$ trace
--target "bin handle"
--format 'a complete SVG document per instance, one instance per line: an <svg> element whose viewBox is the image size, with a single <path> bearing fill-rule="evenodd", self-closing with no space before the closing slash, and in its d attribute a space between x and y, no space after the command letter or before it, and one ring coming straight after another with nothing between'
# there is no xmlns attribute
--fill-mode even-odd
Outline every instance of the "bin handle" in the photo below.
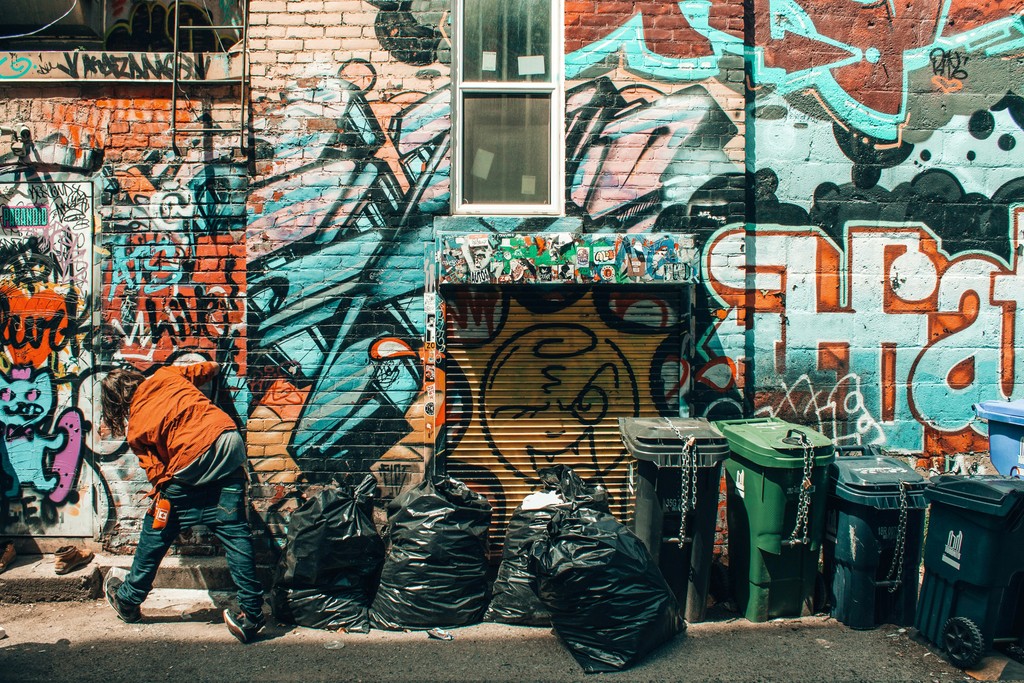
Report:
<svg viewBox="0 0 1024 683"><path fill-rule="evenodd" d="M782 440L785 443L792 445L805 445L809 443L805 433L797 429L790 429Z"/></svg>
<svg viewBox="0 0 1024 683"><path fill-rule="evenodd" d="M1015 466L1011 467L1009 471L1009 477L1020 479L1024 477L1021 476L1021 471L1019 466Z"/></svg>

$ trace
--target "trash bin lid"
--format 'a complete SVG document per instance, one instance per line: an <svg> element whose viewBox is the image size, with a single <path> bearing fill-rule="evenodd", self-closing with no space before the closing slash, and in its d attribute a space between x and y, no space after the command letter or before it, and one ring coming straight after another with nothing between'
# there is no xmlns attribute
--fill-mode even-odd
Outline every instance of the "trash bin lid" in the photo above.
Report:
<svg viewBox="0 0 1024 683"><path fill-rule="evenodd" d="M1024 480L1003 477L996 475L985 475L970 477L944 474L931 477L931 485L925 491L926 498L930 501L1001 517L1009 515L1024 499Z"/></svg>
<svg viewBox="0 0 1024 683"><path fill-rule="evenodd" d="M910 466L896 458L880 456L853 456L836 458L829 469L830 491L838 498L882 509L894 509L899 507L901 483L907 495L907 506L911 509L923 509L928 506L923 493L929 482Z"/></svg>
<svg viewBox="0 0 1024 683"><path fill-rule="evenodd" d="M835 447L835 457L838 459L844 457L862 456L883 457L882 449L878 445L872 444L837 445Z"/></svg>
<svg viewBox="0 0 1024 683"><path fill-rule="evenodd" d="M697 467L714 467L729 455L729 447L724 435L705 418L663 417L637 417L629 418L619 417L620 436L627 449L635 458L653 462L660 467L681 467L684 441L693 436Z"/></svg>
<svg viewBox="0 0 1024 683"><path fill-rule="evenodd" d="M983 419L999 421L1020 426L1024 424L1024 399L1012 401L989 400L973 406L977 416Z"/></svg>
<svg viewBox="0 0 1024 683"><path fill-rule="evenodd" d="M760 466L782 468L802 468L805 443L813 449L814 465L819 466L827 465L834 460L834 447L830 439L810 428L787 422L778 418L754 418L748 419L718 421L713 423L725 436L733 453Z"/></svg>

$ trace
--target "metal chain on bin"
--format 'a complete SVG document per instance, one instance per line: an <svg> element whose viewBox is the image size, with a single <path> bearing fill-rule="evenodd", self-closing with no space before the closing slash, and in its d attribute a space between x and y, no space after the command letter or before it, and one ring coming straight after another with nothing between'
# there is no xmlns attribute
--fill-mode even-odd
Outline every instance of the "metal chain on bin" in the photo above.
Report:
<svg viewBox="0 0 1024 683"><path fill-rule="evenodd" d="M803 476L798 497L796 523L789 540L791 544L809 544L809 526L808 522L814 460L814 451L805 434L799 432L799 437L803 447Z"/></svg>
<svg viewBox="0 0 1024 683"><path fill-rule="evenodd" d="M894 551L893 562L888 573L887 581L891 582L888 588L888 593L893 593L901 586L905 554L906 533L908 512L907 481L900 481L899 490L899 513L896 543Z"/></svg>
<svg viewBox="0 0 1024 683"><path fill-rule="evenodd" d="M687 528L687 517L689 513L696 509L697 473L697 456L696 439L693 435L688 438L684 437L678 428L666 417L666 421L679 439L682 444L681 458L680 501L680 525L678 535L678 544L681 549L685 545Z"/></svg>

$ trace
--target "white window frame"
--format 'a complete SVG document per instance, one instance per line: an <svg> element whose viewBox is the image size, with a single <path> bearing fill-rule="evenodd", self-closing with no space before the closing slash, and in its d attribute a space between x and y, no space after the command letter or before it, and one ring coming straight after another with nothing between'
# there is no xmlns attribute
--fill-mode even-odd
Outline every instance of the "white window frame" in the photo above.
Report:
<svg viewBox="0 0 1024 683"><path fill-rule="evenodd" d="M467 0L452 0L452 17L455 49L452 67L452 148L450 186L451 190L451 211L453 215L499 215L506 216L563 215L565 200L565 146L564 121L565 99L564 70L564 0L551 0L551 79L549 83L519 82L462 82L461 67L463 63L462 10ZM550 95L550 122L549 158L550 202L534 204L466 204L463 195L463 174L466 170L463 160L463 141L462 128L464 95L477 93Z"/></svg>

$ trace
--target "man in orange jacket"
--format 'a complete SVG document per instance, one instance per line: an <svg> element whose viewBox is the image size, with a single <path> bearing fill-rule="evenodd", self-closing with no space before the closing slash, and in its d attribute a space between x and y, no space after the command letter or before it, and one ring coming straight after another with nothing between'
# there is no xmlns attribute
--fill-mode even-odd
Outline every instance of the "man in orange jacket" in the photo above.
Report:
<svg viewBox="0 0 1024 683"><path fill-rule="evenodd" d="M108 601L121 619L129 624L141 620L140 606L151 590L160 562L180 532L199 524L207 526L223 543L229 571L236 587L240 611L224 610L224 618L230 632L243 643L250 642L265 625L262 585L256 577L253 543L245 509L245 445L231 417L212 403L198 388L216 375L220 367L212 361L186 366L164 366L149 377L130 369L114 369L103 379L101 397L102 421L116 438L124 435L153 486L154 504L145 517L131 569L123 580L109 574L104 587Z"/></svg>

